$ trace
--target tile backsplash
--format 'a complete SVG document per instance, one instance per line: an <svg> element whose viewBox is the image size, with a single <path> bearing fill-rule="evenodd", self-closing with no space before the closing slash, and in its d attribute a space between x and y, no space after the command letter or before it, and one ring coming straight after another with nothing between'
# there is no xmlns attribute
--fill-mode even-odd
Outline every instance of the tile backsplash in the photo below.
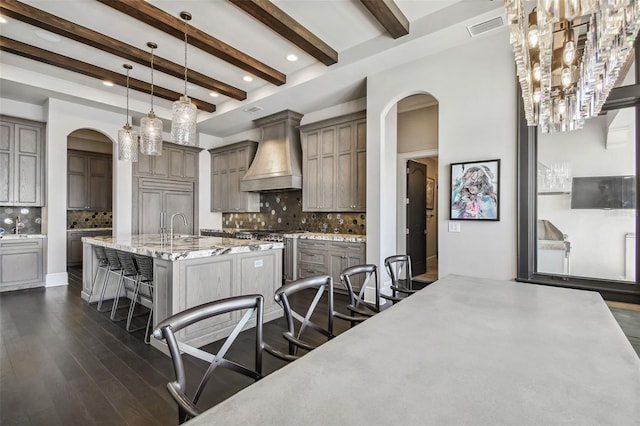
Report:
<svg viewBox="0 0 640 426"><path fill-rule="evenodd" d="M260 213L224 213L222 220L224 229L251 229L296 230L303 230L313 232L321 232L366 235L366 213L346 213L302 212L302 193L299 189L295 191L265 192L260 194Z"/></svg>
<svg viewBox="0 0 640 426"><path fill-rule="evenodd" d="M5 230L6 233L14 233L16 217L19 216L21 223L25 226L20 229L20 233L27 234L41 234L41 208L25 207L17 207L5 206L0 208L0 227Z"/></svg>
<svg viewBox="0 0 640 426"><path fill-rule="evenodd" d="M76 229L99 228L112 228L112 211L85 211L67 210L67 229Z"/></svg>

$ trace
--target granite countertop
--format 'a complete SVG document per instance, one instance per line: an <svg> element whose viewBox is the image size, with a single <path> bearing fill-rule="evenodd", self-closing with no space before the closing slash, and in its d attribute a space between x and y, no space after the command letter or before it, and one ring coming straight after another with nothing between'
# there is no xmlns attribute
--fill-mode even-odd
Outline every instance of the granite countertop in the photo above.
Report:
<svg viewBox="0 0 640 426"><path fill-rule="evenodd" d="M182 236L171 240L161 238L160 234L144 234L140 235L83 237L82 241L88 243L166 260L174 261L222 255L245 253L255 251L284 248L284 243L216 237Z"/></svg>
<svg viewBox="0 0 640 426"><path fill-rule="evenodd" d="M77 228L67 229L67 232L74 232L78 231L81 232L100 231L107 231L107 230L111 231L113 229L110 227L104 227L102 228Z"/></svg>
<svg viewBox="0 0 640 426"><path fill-rule="evenodd" d="M12 234L5 234L7 233L0 235L0 238L5 240L10 239L39 239L46 238L46 234L18 234L20 235Z"/></svg>
<svg viewBox="0 0 640 426"><path fill-rule="evenodd" d="M366 242L366 235L345 234L327 233L321 233L305 232L299 233L293 232L289 234L284 234L284 238L310 239L340 242Z"/></svg>

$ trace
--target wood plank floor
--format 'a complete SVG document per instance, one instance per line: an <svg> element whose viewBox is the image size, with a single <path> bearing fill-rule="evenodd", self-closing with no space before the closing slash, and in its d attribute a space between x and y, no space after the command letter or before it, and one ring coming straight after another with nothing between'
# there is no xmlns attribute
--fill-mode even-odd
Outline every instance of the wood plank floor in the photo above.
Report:
<svg viewBox="0 0 640 426"><path fill-rule="evenodd" d="M70 273L70 286L45 289L34 289L0 294L0 425L171 425L176 423L177 408L165 389L167 382L174 379L170 359L142 342L144 332L126 333L123 323L113 323L106 313L98 313L93 305L89 305L80 298L79 269ZM202 406L210 406L251 384L251 380L223 369L202 397ZM612 312L631 341L636 351L640 354L640 312L612 307ZM265 324L265 340L275 346L286 349L280 333L284 326L282 319ZM229 356L233 359L242 360L251 354L251 334L244 332ZM269 374L285 364L265 354L264 372ZM187 361L188 375L202 374L206 365L192 359ZM342 322L337 322L337 333L344 332L348 326ZM210 346L219 348L219 342Z"/></svg>

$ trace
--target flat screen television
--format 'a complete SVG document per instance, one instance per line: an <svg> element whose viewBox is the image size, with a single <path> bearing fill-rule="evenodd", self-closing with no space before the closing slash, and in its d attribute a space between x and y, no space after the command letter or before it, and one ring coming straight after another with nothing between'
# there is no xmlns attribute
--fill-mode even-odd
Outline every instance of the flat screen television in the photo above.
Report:
<svg viewBox="0 0 640 426"><path fill-rule="evenodd" d="M571 209L634 209L636 206L636 179L634 175L628 176L610 176L588 177L574 177L572 181L571 198Z"/></svg>

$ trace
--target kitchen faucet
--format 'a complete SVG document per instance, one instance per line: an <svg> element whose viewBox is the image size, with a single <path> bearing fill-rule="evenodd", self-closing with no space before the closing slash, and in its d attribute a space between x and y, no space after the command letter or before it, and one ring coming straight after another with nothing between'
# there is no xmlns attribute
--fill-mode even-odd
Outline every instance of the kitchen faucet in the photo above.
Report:
<svg viewBox="0 0 640 426"><path fill-rule="evenodd" d="M19 235L20 231L20 229L24 227L24 224L21 222L20 217L21 216L16 216L15 226L14 231L15 235Z"/></svg>
<svg viewBox="0 0 640 426"><path fill-rule="evenodd" d="M183 219L185 227L186 226L188 226L188 223L185 215L186 214L178 212L180 213L176 213L171 216L170 231L170 239L172 242L173 238L174 228L173 223L174 225L174 218L177 216L181 216Z"/></svg>

